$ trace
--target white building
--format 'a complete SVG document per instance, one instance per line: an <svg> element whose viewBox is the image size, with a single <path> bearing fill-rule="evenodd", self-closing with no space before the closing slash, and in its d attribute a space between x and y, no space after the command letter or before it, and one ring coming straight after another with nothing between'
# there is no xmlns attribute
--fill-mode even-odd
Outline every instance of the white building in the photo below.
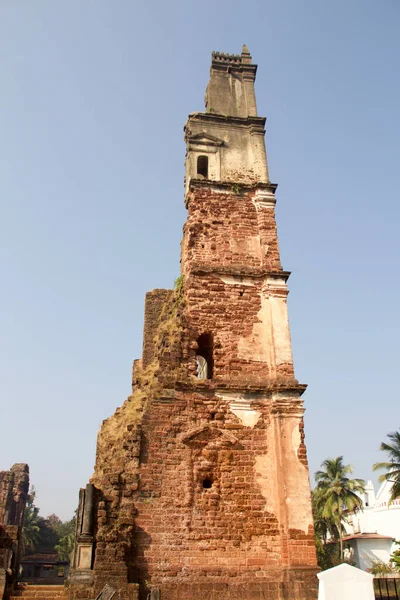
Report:
<svg viewBox="0 0 400 600"><path fill-rule="evenodd" d="M400 499L389 502L392 484L388 482L383 482L376 495L372 482L368 481L366 488L366 493L362 499L364 505L363 510L349 516L349 521L345 526L347 533L344 539L349 550L349 556L359 568L366 570L371 566L372 562L377 560L387 563L392 552L398 547L394 540L400 541Z"/></svg>

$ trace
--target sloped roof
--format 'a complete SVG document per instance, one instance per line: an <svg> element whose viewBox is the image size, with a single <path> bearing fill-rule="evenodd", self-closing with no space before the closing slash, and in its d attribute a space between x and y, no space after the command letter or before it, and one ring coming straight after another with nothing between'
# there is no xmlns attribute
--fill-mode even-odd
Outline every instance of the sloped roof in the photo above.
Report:
<svg viewBox="0 0 400 600"><path fill-rule="evenodd" d="M354 534L343 537L343 541L347 541L355 539L384 539L391 540L395 539L391 536L383 535L376 533L360 533L358 534Z"/></svg>
<svg viewBox="0 0 400 600"><path fill-rule="evenodd" d="M57 553L38 553L34 554L25 556L21 559L21 563L47 563L45 564L54 563L52 564L61 563L66 563L69 561L63 561L59 560Z"/></svg>

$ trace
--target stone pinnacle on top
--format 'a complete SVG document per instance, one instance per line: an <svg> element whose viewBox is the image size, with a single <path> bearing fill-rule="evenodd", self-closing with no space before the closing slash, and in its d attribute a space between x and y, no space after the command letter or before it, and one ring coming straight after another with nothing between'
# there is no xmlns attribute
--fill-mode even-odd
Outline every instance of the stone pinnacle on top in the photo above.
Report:
<svg viewBox="0 0 400 600"><path fill-rule="evenodd" d="M242 59L242 63L246 63L251 64L252 58L248 49L246 45L244 44L242 47L242 51L241 55Z"/></svg>

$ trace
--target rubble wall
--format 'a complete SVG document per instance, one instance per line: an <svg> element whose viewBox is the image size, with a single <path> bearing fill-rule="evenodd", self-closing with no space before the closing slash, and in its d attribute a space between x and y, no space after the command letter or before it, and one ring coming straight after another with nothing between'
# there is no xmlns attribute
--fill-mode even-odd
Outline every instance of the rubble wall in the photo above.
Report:
<svg viewBox="0 0 400 600"><path fill-rule="evenodd" d="M21 551L23 518L29 487L29 469L27 464L16 464L8 471L0 471L0 599L7 595L11 589L17 577Z"/></svg>

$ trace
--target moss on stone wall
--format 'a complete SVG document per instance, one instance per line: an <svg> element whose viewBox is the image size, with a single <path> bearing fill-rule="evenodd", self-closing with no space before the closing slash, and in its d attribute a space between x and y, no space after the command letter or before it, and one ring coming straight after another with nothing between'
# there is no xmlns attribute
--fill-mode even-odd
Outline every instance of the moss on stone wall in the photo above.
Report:
<svg viewBox="0 0 400 600"><path fill-rule="evenodd" d="M183 277L173 292L172 300L164 302L159 319L159 325L154 340L156 358L146 368L142 368L139 361L135 367L135 371L132 394L128 397L122 406L118 408L113 415L104 421L98 435L97 446L97 455L95 473L91 481L98 487L103 488L118 469L122 472L128 463L132 464L132 445L128 443L130 431L141 423L149 403L153 399L158 397L166 381L170 384L182 375L179 360L182 331L182 315L184 307L183 290ZM170 362L173 354L175 356L176 368L163 373L163 362Z"/></svg>

